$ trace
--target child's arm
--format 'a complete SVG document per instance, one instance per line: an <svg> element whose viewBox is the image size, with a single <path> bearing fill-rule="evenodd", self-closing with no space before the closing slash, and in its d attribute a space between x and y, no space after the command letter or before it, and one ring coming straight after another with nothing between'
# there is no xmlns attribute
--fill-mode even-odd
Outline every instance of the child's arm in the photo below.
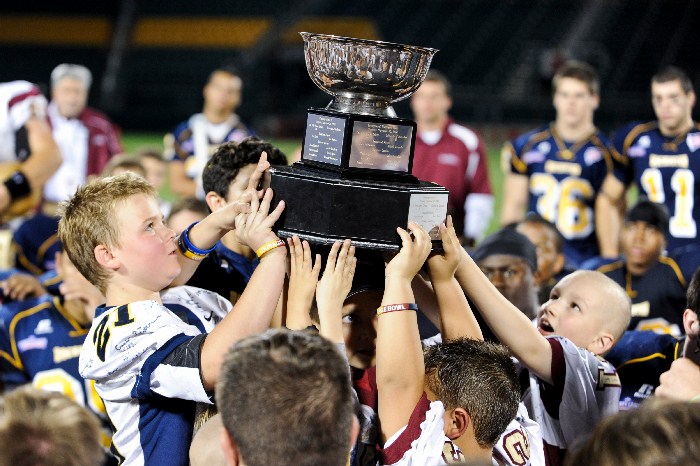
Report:
<svg viewBox="0 0 700 466"><path fill-rule="evenodd" d="M496 289L482 272L466 251L462 250L461 254L462 258L456 274L458 282L474 303L495 335L504 345L508 346L513 355L526 367L532 371L541 379L548 383L552 382L551 371L552 355L551 346L526 316L513 305Z"/></svg>
<svg viewBox="0 0 700 466"><path fill-rule="evenodd" d="M301 241L296 235L288 239L290 262L290 270L286 314L286 327L292 330L302 330L312 325L310 311L321 267L321 255L316 255L315 263L313 263L310 247L307 241Z"/></svg>
<svg viewBox="0 0 700 466"><path fill-rule="evenodd" d="M406 425L424 390L424 362L418 329L416 312L411 310L398 310L379 314L377 320L377 369L378 410L381 426L382 444ZM426 260L431 248L431 241L427 232L414 223L410 223L409 228L414 236L413 240L407 231L399 228L397 230L402 240L402 249L387 265L385 274L385 290L381 307L413 303L414 297L411 287L411 281Z"/></svg>
<svg viewBox="0 0 700 466"><path fill-rule="evenodd" d="M342 310L344 301L351 289L357 260L354 256L355 250L350 241L346 239L343 243L335 242L330 251L323 275L316 288L316 296L320 327L320 334L334 343L339 344L344 343L342 320Z"/></svg>
<svg viewBox="0 0 700 466"><path fill-rule="evenodd" d="M213 389L217 381L224 356L232 344L246 336L264 331L269 325L280 296L284 280L286 264L286 247L277 247L265 253L240 298L232 310L214 329L205 339L201 354L201 372L205 389ZM279 239L270 229L279 216L278 209L268 214L273 195L272 190L267 189L260 203L255 195L251 199L251 213L241 215L236 219L237 239L256 251L263 245Z"/></svg>
<svg viewBox="0 0 700 466"><path fill-rule="evenodd" d="M440 327L443 340L449 340L462 337L466 337L483 340L483 336L462 289L454 276L460 261L462 248L453 226L451 216L447 216L447 223L440 226L444 255L434 255L428 259L429 271L434 291L437 298L440 320Z"/></svg>
<svg viewBox="0 0 700 466"><path fill-rule="evenodd" d="M191 243L199 249L204 250L212 248L226 233L235 228L235 219L239 214L251 212L251 202L254 197L261 198L263 191L258 191L257 187L270 165L267 161L267 154L263 152L256 168L250 178L247 189L240 198L211 214L188 230L187 237ZM200 262L192 260L179 253L178 257L181 267L181 271L178 277L172 282L171 286L183 285L191 278ZM270 215L279 218L284 207L284 203L282 200Z"/></svg>
<svg viewBox="0 0 700 466"><path fill-rule="evenodd" d="M412 282L412 288L414 292L416 303L419 307L420 312L437 328L440 330L441 326L438 305L436 297L431 283L419 273L414 278Z"/></svg>

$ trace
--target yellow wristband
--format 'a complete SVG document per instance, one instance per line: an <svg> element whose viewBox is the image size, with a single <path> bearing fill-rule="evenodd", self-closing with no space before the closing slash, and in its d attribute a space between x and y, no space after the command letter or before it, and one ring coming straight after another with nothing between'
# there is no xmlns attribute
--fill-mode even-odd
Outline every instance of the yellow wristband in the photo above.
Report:
<svg viewBox="0 0 700 466"><path fill-rule="evenodd" d="M285 246L285 242L280 239L276 239L278 240L271 241L260 246L256 251L256 255L258 258L262 258L264 254L276 248L280 247Z"/></svg>
<svg viewBox="0 0 700 466"><path fill-rule="evenodd" d="M689 400L691 402L700 402L700 393L698 393Z"/></svg>

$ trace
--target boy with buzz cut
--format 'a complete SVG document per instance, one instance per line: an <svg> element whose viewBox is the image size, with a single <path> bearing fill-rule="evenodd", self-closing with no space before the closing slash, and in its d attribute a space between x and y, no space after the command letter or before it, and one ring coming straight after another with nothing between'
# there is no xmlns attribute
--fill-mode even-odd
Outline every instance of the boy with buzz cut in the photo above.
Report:
<svg viewBox="0 0 700 466"><path fill-rule="evenodd" d="M580 437L589 433L602 418L617 411L620 392L620 381L613 367L600 357L613 346L623 333L630 321L630 302L624 290L613 281L599 272L579 271L565 277L552 289L549 300L540 309L536 326L500 294L465 251L462 256L456 276L460 284L477 306L485 320L502 343L508 346L530 378L522 399L530 415L541 427L547 465L561 465L567 449Z"/></svg>
<svg viewBox="0 0 700 466"><path fill-rule="evenodd" d="M272 190L258 192L254 189L268 165L263 154L246 192L240 199L186 229L179 237L163 223L154 188L143 178L128 173L95 181L79 189L71 200L65 204L59 226L59 236L69 256L79 271L106 295L106 305L98 308L81 353L79 366L82 377L95 380L96 391L103 400L115 429L111 449L121 465L187 465L196 402L210 403L226 350L238 340L268 327L283 286L286 255L284 244L271 230L284 205L269 213ZM230 313L214 327L213 311L193 300L188 312L171 312L162 304L160 292L177 277L186 279L221 237L235 227L239 239L258 253L261 261L244 294Z"/></svg>

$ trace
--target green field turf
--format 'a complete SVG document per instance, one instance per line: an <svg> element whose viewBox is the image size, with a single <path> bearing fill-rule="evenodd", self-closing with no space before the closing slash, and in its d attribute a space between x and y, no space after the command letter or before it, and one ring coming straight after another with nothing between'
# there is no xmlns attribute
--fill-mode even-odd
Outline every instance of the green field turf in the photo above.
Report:
<svg viewBox="0 0 700 466"><path fill-rule="evenodd" d="M490 224L488 232L495 231L498 227L500 216L500 209L502 196L503 176L500 167L500 148L491 147L488 149L489 157L489 173L491 182L491 186L496 199L495 204L495 211ZM125 133L122 137L124 147L127 153L132 153L141 148L148 147L158 148L163 151L163 134L155 133ZM286 154L291 154L301 143L301 139L297 140L289 139L282 139L276 140L274 139L269 142L281 149ZM173 196L166 186L161 195L167 199L172 200Z"/></svg>

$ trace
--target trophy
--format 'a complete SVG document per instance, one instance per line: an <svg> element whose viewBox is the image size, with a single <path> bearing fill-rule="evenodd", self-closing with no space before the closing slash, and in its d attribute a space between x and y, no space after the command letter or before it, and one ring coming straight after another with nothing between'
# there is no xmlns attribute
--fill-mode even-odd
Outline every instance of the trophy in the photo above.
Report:
<svg viewBox="0 0 700 466"><path fill-rule="evenodd" d="M296 235L313 243L327 244L349 237L357 247L384 250L398 250L401 240L395 230L399 226L405 228L411 220L430 232L434 248L441 248L439 226L446 218L448 191L437 184L421 181L411 174L417 124L411 120L399 118L390 104L409 97L420 86L429 68L435 49L368 40L302 32L307 70L314 83L334 98L325 109L309 109L301 159L288 167L272 167L270 171L275 205L281 198L286 204L285 211L275 226L278 235L284 237Z"/></svg>

